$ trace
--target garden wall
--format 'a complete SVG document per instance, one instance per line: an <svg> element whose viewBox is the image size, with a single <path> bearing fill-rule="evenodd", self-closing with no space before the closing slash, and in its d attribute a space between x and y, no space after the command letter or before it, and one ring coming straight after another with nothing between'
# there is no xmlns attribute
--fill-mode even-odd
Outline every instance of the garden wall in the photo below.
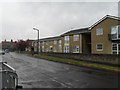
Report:
<svg viewBox="0 0 120 90"><path fill-rule="evenodd" d="M83 54L69 53L39 53L42 55L55 56L53 57L67 58L77 60L79 60L91 62L95 62L107 64L120 65L120 55L114 55L108 54L110 55L106 54Z"/></svg>

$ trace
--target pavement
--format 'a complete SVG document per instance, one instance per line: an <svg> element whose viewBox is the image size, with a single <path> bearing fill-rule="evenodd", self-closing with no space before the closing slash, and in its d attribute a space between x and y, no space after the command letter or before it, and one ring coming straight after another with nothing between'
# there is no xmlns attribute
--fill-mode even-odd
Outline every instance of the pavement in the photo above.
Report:
<svg viewBox="0 0 120 90"><path fill-rule="evenodd" d="M116 73L103 71L97 71L82 67L75 66L62 63L54 62L43 59L40 59L24 55L25 54L19 54L12 52L8 53L4 54L6 55L2 55L2 61L6 61L9 65L16 69L17 72L19 77L19 84L23 86L23 88L118 88L118 81L119 77L117 71Z"/></svg>

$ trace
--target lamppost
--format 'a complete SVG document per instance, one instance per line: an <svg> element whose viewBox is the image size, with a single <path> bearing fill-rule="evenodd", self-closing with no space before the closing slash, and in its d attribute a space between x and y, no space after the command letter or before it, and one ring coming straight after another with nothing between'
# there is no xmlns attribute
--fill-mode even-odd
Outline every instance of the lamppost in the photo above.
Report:
<svg viewBox="0 0 120 90"><path fill-rule="evenodd" d="M38 43L36 44L38 44L37 48L37 52L39 55L39 29L34 28L32 29L38 31Z"/></svg>

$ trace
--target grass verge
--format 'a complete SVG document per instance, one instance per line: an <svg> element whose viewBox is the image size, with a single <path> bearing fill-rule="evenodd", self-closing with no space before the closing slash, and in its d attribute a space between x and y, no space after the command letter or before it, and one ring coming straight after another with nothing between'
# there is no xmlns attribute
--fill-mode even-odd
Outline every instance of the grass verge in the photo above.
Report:
<svg viewBox="0 0 120 90"><path fill-rule="evenodd" d="M34 55L33 57L44 59L55 61L60 62L71 64L81 66L92 68L106 70L111 71L120 72L120 67L116 67L108 65L101 64L88 62L86 61L78 61L70 59L62 58L55 57L51 56L39 55ZM30 56L31 56L33 55L27 54Z"/></svg>

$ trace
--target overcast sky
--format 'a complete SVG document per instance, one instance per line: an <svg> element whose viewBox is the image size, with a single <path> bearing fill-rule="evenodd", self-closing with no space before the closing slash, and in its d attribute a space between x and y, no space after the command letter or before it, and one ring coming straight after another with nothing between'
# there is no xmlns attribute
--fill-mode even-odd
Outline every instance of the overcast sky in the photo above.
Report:
<svg viewBox="0 0 120 90"><path fill-rule="evenodd" d="M2 40L9 40L14 39L12 40L25 39L23 40L30 39L37 39L37 31L34 31L33 28L34 27L39 29L40 31L40 38L43 38L53 36L57 36L63 33L72 29L82 28L87 27L89 27L97 21L103 17L108 14L109 15L118 16L118 3L116 2L14 2L16 0L13 0L13 2L7 2L2 3L2 9L0 12L1 19L0 23L3 25L0 28L2 31Z"/></svg>

